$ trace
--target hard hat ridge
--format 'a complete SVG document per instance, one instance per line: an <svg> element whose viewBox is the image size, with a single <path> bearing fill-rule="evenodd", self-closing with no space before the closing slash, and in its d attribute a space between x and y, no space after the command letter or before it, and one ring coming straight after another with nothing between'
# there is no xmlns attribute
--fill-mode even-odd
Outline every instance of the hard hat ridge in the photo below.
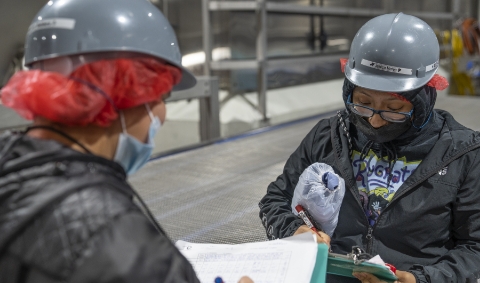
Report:
<svg viewBox="0 0 480 283"><path fill-rule="evenodd" d="M352 42L348 63L345 67L346 78L356 85L369 89L392 92L404 92L419 88L429 82L438 68L439 52L439 46L438 41L431 27L423 21L413 16L399 13L397 14L386 14L373 18L360 28Z"/></svg>
<svg viewBox="0 0 480 283"><path fill-rule="evenodd" d="M151 56L174 66L182 70L182 81L173 89L177 90L189 88L195 85L196 81L192 74L181 65L181 55L175 34L170 24L160 11L152 4L146 0L50 0L38 13L31 24L26 38L25 57L25 64L29 66L36 62L57 57L86 54L115 52L119 54L125 52Z"/></svg>

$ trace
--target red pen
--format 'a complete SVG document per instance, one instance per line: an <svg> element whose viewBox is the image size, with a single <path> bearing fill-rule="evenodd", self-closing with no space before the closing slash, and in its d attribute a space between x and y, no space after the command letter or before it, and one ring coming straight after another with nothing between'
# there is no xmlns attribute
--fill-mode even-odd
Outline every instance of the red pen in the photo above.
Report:
<svg viewBox="0 0 480 283"><path fill-rule="evenodd" d="M317 230L314 226L311 221L306 214L303 207L301 205L297 205L295 208L298 213L303 220L306 225L315 232L317 232Z"/></svg>
<svg viewBox="0 0 480 283"><path fill-rule="evenodd" d="M385 263L386 266L395 274L396 274L396 270L395 266L391 265L393 264Z"/></svg>

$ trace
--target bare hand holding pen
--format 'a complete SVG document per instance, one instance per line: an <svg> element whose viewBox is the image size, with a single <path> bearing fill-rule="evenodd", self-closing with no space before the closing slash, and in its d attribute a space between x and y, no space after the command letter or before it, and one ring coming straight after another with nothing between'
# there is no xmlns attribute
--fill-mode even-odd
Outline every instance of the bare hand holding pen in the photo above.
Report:
<svg viewBox="0 0 480 283"><path fill-rule="evenodd" d="M317 243L324 243L328 245L330 248L330 237L326 234L320 231L314 232L316 231L314 231L306 225L301 225L294 234L295 235L301 234L307 232L309 232L315 235L316 235L317 241Z"/></svg>

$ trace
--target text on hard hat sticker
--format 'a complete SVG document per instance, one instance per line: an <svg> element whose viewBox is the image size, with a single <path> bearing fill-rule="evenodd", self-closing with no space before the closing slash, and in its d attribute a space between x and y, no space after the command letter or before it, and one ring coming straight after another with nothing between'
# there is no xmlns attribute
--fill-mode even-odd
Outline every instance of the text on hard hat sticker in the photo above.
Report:
<svg viewBox="0 0 480 283"><path fill-rule="evenodd" d="M435 69L439 66L439 62L438 61L430 65L427 65L426 67L426 72L428 72Z"/></svg>
<svg viewBox="0 0 480 283"><path fill-rule="evenodd" d="M370 61L365 59L362 59L361 64L365 66L383 71L407 75L412 75L412 69L409 69L401 67L387 65L375 62Z"/></svg>
<svg viewBox="0 0 480 283"><path fill-rule="evenodd" d="M46 19L35 22L31 24L28 30L28 34L42 29L55 29L53 28L60 29L74 29L75 24L75 20L74 19L62 18L52 18L50 19Z"/></svg>

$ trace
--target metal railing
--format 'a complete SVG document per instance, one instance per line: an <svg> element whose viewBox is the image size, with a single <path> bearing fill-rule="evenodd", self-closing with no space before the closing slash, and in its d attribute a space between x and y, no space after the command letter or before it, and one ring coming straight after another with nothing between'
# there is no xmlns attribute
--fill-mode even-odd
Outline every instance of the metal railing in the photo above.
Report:
<svg viewBox="0 0 480 283"><path fill-rule="evenodd" d="M197 81L196 86L190 89L182 91L175 91L166 102L171 102L183 100L199 99L199 110L200 116L199 127L200 139L202 142L216 139L220 137L219 102L218 78L214 77L196 77ZM8 130L25 128L31 125L31 121L25 120L18 116L13 110L0 105L0 132Z"/></svg>
<svg viewBox="0 0 480 283"><path fill-rule="evenodd" d="M201 141L206 141L216 139L220 137L220 120L219 115L220 111L219 102L219 95L218 78L216 77L203 76L199 77L196 77L198 83L192 88L187 90L179 91L172 93L171 97L166 100L167 103L177 101L184 100L199 99L199 106L200 120L199 124L200 138Z"/></svg>
<svg viewBox="0 0 480 283"><path fill-rule="evenodd" d="M383 14L392 12L393 0L384 0L384 9L374 9L339 7L331 7L272 2L267 2L267 0L235 1L202 0L202 9L203 47L205 54L204 74L208 76L212 71L227 70L254 69L258 69L257 80L258 106L254 106L262 115L264 121L268 120L267 114L266 93L268 87L267 82L267 72L268 68L279 64L283 64L295 62L299 60L306 60L307 62L338 59L348 56L348 54L324 54L309 56L302 58L294 57L290 57L283 59L267 59L267 17L269 13L314 15L327 16L364 17L374 17ZM251 11L256 13L257 17L256 60L240 60L212 61L212 47L213 37L212 33L210 13L217 11ZM460 6L460 0L452 0L452 13L440 12L429 12L407 11L404 12L421 18L430 19L439 19L455 21L459 14Z"/></svg>

